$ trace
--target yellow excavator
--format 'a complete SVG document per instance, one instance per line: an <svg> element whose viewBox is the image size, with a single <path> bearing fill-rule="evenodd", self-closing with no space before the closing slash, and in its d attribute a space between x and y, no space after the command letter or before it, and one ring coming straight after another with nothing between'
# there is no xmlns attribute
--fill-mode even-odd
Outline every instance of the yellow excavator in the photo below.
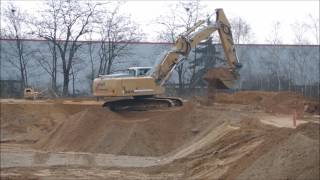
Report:
<svg viewBox="0 0 320 180"><path fill-rule="evenodd" d="M161 107L181 106L183 102L180 98L172 97L160 97L159 95L164 94L164 84L168 79L177 65L187 58L192 48L193 48L202 41L208 39L213 32L218 31L219 35L224 51L227 62L228 68L223 68L223 77L215 77L225 88L232 88L239 76L238 71L241 66L237 57L233 41L230 24L224 13L223 9L216 9L216 22L206 24L206 21L202 20L197 23L187 31L179 35L177 38L173 48L169 50L161 60L153 67L133 67L128 69L126 73L122 73L109 75L101 75L93 80L93 95L96 97L114 97L103 104L112 110L124 110L128 109L133 110L144 110Z"/></svg>

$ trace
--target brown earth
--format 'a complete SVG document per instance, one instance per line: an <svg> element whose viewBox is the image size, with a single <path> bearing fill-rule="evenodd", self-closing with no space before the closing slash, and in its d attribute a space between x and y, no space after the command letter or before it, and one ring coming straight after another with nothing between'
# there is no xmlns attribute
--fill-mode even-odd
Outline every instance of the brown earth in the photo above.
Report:
<svg viewBox="0 0 320 180"><path fill-rule="evenodd" d="M231 72L229 68L219 67L221 68L218 68L210 69L203 77L204 80L208 82L208 96L214 96L215 94L215 89L229 89L233 87L234 87L235 82L236 78L234 74Z"/></svg>
<svg viewBox="0 0 320 180"><path fill-rule="evenodd" d="M304 112L320 115L319 106L319 102L317 98L313 99L308 99L304 98L301 94L297 93L289 92L276 92L246 91L242 91L235 94L219 93L216 97L216 102L225 103L248 104L252 105L259 109L259 108L271 113L289 114L293 114L296 110L298 115L302 116Z"/></svg>
<svg viewBox="0 0 320 180"><path fill-rule="evenodd" d="M36 142L45 135L49 133L55 127L66 119L73 114L82 111L83 107L78 105L70 106L62 104L48 103L7 103L1 103L1 142L5 142L12 141L21 143L26 142Z"/></svg>
<svg viewBox="0 0 320 180"><path fill-rule="evenodd" d="M161 111L141 112L125 112L117 113L106 110L101 110L101 107L94 107L86 108L82 111L73 115L58 126L51 132L40 140L35 146L36 148L53 151L75 151L82 152L109 153L122 155L155 156L165 154L187 142L196 135L190 131L195 127L199 130L203 130L210 119L195 118L197 115L192 104L188 103L181 108Z"/></svg>
<svg viewBox="0 0 320 180"><path fill-rule="evenodd" d="M126 112L116 113L102 108L100 103L89 100L66 100L38 102L37 101L1 103L1 152L7 155L6 162L1 161L2 166L7 164L22 163L20 167L16 166L1 167L1 179L35 179L39 178L54 179L165 179L319 179L319 116L313 112L308 112L308 107L318 106L318 102L305 98L298 94L284 92L280 93L270 92L251 92L247 91L233 94L219 93L213 106L203 106L200 98L191 100L182 107L144 112ZM304 122L296 128L281 128L268 124L261 123L266 119L272 119L272 123L283 121L277 114L290 120L295 109L299 113L298 121ZM102 158L102 154L114 154L110 161L119 162L121 166L98 166L98 160ZM62 156L69 159L65 161L86 162L81 165L47 165L44 163L58 163L59 157L61 161ZM24 166L22 160L26 165L30 160L21 158L31 156L35 152L35 159L30 161L37 164L32 166ZM135 166L128 165L135 161L143 164ZM72 154L63 154L67 152Z"/></svg>
<svg viewBox="0 0 320 180"><path fill-rule="evenodd" d="M185 158L180 159L170 166L176 169L184 169L184 177L192 179L210 179L215 176L215 179L318 179L319 175L319 128L319 124L309 123L300 127L296 130L291 130L286 128L278 129L264 125L255 120L242 120L240 129L230 133L219 141L213 143ZM306 136L311 131L318 136Z"/></svg>

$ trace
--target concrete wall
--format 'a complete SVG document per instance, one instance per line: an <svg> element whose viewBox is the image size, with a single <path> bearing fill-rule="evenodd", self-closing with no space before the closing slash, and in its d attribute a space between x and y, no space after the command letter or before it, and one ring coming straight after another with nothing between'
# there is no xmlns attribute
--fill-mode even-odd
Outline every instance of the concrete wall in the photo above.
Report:
<svg viewBox="0 0 320 180"><path fill-rule="evenodd" d="M296 84L303 84L307 81L312 84L319 81L319 46L287 45L272 46L270 45L236 45L238 56L243 66L240 72L241 76L241 82L245 82L253 78L271 75L277 73L283 76L290 76ZM163 54L173 45L162 43L131 43L126 54L117 58L115 63L112 68L112 72L134 66L153 66L157 60L163 56ZM36 87L48 87L50 83L50 79L46 71L39 64L37 59L41 58L50 58L50 54L48 46L48 42L36 40L25 40L24 42L27 62L28 60L28 68L29 84ZM11 40L1 40L1 75L1 80L19 80L19 71L8 60L17 60L17 53L15 47L15 41ZM76 80L76 89L80 92L85 92L89 93L91 86L87 77L91 71L91 67L89 59L88 46L85 41L76 55L76 63L75 67L79 70ZM93 53L95 61L95 66L98 66L99 57L98 55L99 45L98 41L93 43L94 51ZM170 82L177 82L177 76L175 72L170 79ZM58 83L62 85L62 74L59 72ZM187 70L185 75L187 79L190 74ZM189 57L194 58L193 51ZM218 45L218 49L222 51L221 46ZM60 59L59 61L59 67L61 67ZM185 66L188 66L187 61Z"/></svg>

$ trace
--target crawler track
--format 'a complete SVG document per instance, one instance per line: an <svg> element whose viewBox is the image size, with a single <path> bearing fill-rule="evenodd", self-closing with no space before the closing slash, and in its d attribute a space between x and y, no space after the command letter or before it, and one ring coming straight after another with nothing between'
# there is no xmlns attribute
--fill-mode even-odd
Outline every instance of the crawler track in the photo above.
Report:
<svg viewBox="0 0 320 180"><path fill-rule="evenodd" d="M184 105L182 99L178 98L168 97L143 97L145 98L140 98L124 99L118 100L108 101L103 104L103 107L108 107L113 111L121 111L125 110L130 111L144 111L158 109L172 107L180 106Z"/></svg>

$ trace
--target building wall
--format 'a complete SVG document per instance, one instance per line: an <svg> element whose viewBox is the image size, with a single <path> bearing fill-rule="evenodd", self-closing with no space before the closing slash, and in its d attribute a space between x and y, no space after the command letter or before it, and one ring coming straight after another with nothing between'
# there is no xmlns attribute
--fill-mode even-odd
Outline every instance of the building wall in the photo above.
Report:
<svg viewBox="0 0 320 180"><path fill-rule="evenodd" d="M0 97L3 98L13 98L22 97L21 88L21 81L15 80L0 80Z"/></svg>
<svg viewBox="0 0 320 180"><path fill-rule="evenodd" d="M266 45L237 45L236 48L239 59L243 66L240 72L241 78L239 86L251 79L271 75L278 73L282 76L290 76L296 84L304 84L307 80L310 84L319 82L319 46L287 45L280 45L276 46ZM164 43L131 43L126 54L116 58L116 60L112 68L113 72L133 66L153 66L165 53L173 45ZM38 59L45 58L51 58L47 41L31 40L24 41L28 64L29 85L36 87L45 88L50 86L50 77L44 69L38 64ZM80 42L83 44L76 55L76 63L75 67L77 71L75 86L78 92L90 93L91 84L87 77L91 72L87 42ZM19 80L19 71L11 64L9 60L17 60L17 53L15 49L15 40L1 40L1 75L1 80ZM99 58L98 52L99 48L99 42L93 42L94 51L93 55L96 67L97 69ZM174 83L177 82L177 75L175 72L171 77L169 81ZM62 85L62 73L58 74L58 83ZM185 74L187 80L190 75L190 69ZM188 58L190 59L194 58L193 51ZM222 51L221 45L217 45L219 50ZM188 67L188 61L186 61L184 66ZM59 59L59 66L61 70L61 63ZM70 83L70 91L72 86Z"/></svg>

